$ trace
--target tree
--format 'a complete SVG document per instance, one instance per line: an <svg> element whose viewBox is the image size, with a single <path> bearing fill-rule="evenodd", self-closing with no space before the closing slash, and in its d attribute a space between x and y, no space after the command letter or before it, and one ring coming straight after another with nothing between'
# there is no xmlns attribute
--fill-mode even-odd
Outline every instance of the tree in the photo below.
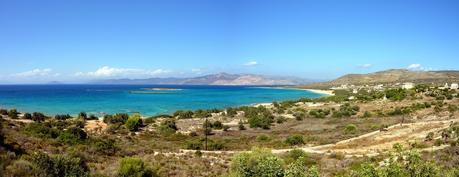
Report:
<svg viewBox="0 0 459 177"><path fill-rule="evenodd" d="M160 127L159 125L159 130L161 133L170 134L175 133L178 129L174 120L172 119L166 119L165 121L161 122Z"/></svg>
<svg viewBox="0 0 459 177"><path fill-rule="evenodd" d="M118 175L116 176L123 177L151 177L158 176L154 171L149 168L146 168L144 163L141 159L133 157L126 157L121 159L119 168L118 169Z"/></svg>
<svg viewBox="0 0 459 177"><path fill-rule="evenodd" d="M137 113L132 116L128 118L125 124L126 128L130 131L133 132L138 131L139 127L142 125L142 121L139 114Z"/></svg>

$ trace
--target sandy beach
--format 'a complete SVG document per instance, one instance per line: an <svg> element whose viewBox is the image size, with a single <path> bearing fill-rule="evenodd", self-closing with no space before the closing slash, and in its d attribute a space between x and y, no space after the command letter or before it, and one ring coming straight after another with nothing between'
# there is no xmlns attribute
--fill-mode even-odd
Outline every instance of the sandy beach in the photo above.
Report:
<svg viewBox="0 0 459 177"><path fill-rule="evenodd" d="M312 89L301 89L303 90L307 90L315 93L328 95L331 96L335 95L333 92L333 90L326 90Z"/></svg>

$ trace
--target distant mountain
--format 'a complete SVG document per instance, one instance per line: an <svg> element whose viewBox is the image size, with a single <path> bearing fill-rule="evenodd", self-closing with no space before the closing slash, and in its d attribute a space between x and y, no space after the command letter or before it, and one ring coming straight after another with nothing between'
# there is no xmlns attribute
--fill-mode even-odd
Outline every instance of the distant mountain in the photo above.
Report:
<svg viewBox="0 0 459 177"><path fill-rule="evenodd" d="M275 77L258 75L250 74L237 74L220 73L216 74L212 74L198 77L186 78L159 78L137 79L113 79L92 81L91 84L146 84L169 85L300 85L313 82L314 81L310 80L292 77Z"/></svg>
<svg viewBox="0 0 459 177"><path fill-rule="evenodd" d="M341 85L344 84L352 84L356 85L371 84L376 84L399 83L405 82L424 83L434 83L441 84L455 82L459 82L459 71L415 71L403 69L393 69L373 73L363 74L351 74L345 75L336 79L332 81L327 82L315 83L306 85L303 87L309 87L322 88Z"/></svg>

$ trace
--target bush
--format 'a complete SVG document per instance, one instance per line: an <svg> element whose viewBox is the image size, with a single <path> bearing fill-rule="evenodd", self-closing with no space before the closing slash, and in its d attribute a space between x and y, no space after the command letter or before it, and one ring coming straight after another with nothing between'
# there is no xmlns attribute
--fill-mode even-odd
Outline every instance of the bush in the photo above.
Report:
<svg viewBox="0 0 459 177"><path fill-rule="evenodd" d="M304 119L305 115L305 113L301 112L297 112L293 114L293 115L297 121L300 121Z"/></svg>
<svg viewBox="0 0 459 177"><path fill-rule="evenodd" d="M235 117L233 116L237 115L237 113L236 109L231 108L227 108L226 111L226 115L229 117Z"/></svg>
<svg viewBox="0 0 459 177"><path fill-rule="evenodd" d="M241 120L238 124L239 131L240 130L246 130L246 129L242 121Z"/></svg>
<svg viewBox="0 0 459 177"><path fill-rule="evenodd" d="M125 157L120 160L120 165L118 169L118 175L116 176L123 177L147 177L158 176L154 171L148 168L146 168L144 163L141 159L132 157Z"/></svg>
<svg viewBox="0 0 459 177"><path fill-rule="evenodd" d="M87 139L88 136L87 135L85 131L79 128L70 128L60 133L60 134L57 138L60 142L73 145L76 144L78 144Z"/></svg>
<svg viewBox="0 0 459 177"><path fill-rule="evenodd" d="M348 134L352 134L356 132L357 128L357 126L353 124L350 124L346 125L346 126L344 130L345 133Z"/></svg>
<svg viewBox="0 0 459 177"><path fill-rule="evenodd" d="M129 117L129 115L125 113L118 113L112 116L113 115L105 115L103 121L108 124L114 124L118 123L125 124Z"/></svg>
<svg viewBox="0 0 459 177"><path fill-rule="evenodd" d="M18 114L19 114L16 109L10 109L8 112L8 116L12 119L17 119L18 118Z"/></svg>
<svg viewBox="0 0 459 177"><path fill-rule="evenodd" d="M170 134L171 134L175 133L178 129L174 120L170 119L168 119L164 121L160 124L159 128L158 128L161 133Z"/></svg>
<svg viewBox="0 0 459 177"><path fill-rule="evenodd" d="M32 115L32 120L36 122L41 122L45 120L46 116L42 113L38 112L34 112Z"/></svg>
<svg viewBox="0 0 459 177"><path fill-rule="evenodd" d="M139 114L134 114L133 116L129 117L125 123L126 128L130 131L133 132L138 131L138 130L142 123L142 121Z"/></svg>
<svg viewBox="0 0 459 177"><path fill-rule="evenodd" d="M255 149L251 152L243 153L236 155L232 158L230 171L233 176L248 177L280 177L284 176L284 171L283 167L284 163L282 159L279 158L272 154L269 150L263 149Z"/></svg>
<svg viewBox="0 0 459 177"><path fill-rule="evenodd" d="M155 118L151 117L144 119L143 123L147 125L152 124L156 122Z"/></svg>
<svg viewBox="0 0 459 177"><path fill-rule="evenodd" d="M64 115L55 115L55 119L58 120L66 120L71 118L72 117L68 114Z"/></svg>
<svg viewBox="0 0 459 177"><path fill-rule="evenodd" d="M4 109L0 109L0 115L4 115L4 116L8 115L8 110Z"/></svg>
<svg viewBox="0 0 459 177"><path fill-rule="evenodd" d="M86 120L87 119L87 115L86 112L80 112L78 116L79 119L83 119Z"/></svg>
<svg viewBox="0 0 459 177"><path fill-rule="evenodd" d="M32 115L29 113L25 113L22 118L25 119L31 120L32 119Z"/></svg>
<svg viewBox="0 0 459 177"><path fill-rule="evenodd" d="M223 125L222 122L218 121L215 121L212 126L212 128L216 129L217 130L223 129Z"/></svg>
<svg viewBox="0 0 459 177"><path fill-rule="evenodd" d="M228 131L230 128L231 127L227 125L223 125L223 131Z"/></svg>
<svg viewBox="0 0 459 177"><path fill-rule="evenodd" d="M194 113L192 112L194 111L188 110L177 110L173 115L173 116L178 118L181 119L187 119L192 118Z"/></svg>
<svg viewBox="0 0 459 177"><path fill-rule="evenodd" d="M94 145L95 148L97 152L107 155L111 155L115 154L118 150L118 148L115 143L115 140L111 139L96 139Z"/></svg>
<svg viewBox="0 0 459 177"><path fill-rule="evenodd" d="M286 143L293 146L294 145L300 145L304 144L304 139L302 135L292 135L286 138L288 139L285 140L285 144Z"/></svg>
<svg viewBox="0 0 459 177"><path fill-rule="evenodd" d="M25 131L29 133L33 136L41 138L56 138L59 136L60 132L59 130L52 128L44 124L40 123L30 123L25 127Z"/></svg>
<svg viewBox="0 0 459 177"><path fill-rule="evenodd" d="M51 157L43 153L37 153L32 158L33 163L43 175L50 177L73 177L78 176L82 177L89 176L89 170L85 162L79 158L74 157L70 157L58 155L54 157Z"/></svg>
<svg viewBox="0 0 459 177"><path fill-rule="evenodd" d="M270 141L272 139L270 137L264 134L257 136L256 140L262 142Z"/></svg>

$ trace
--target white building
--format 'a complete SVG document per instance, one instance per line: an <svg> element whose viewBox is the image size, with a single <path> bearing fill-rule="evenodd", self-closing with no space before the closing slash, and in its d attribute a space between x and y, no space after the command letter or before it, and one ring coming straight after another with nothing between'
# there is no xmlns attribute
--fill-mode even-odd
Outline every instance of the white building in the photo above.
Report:
<svg viewBox="0 0 459 177"><path fill-rule="evenodd" d="M452 83L450 87L450 89L458 89L459 87L458 83Z"/></svg>
<svg viewBox="0 0 459 177"><path fill-rule="evenodd" d="M414 83L404 83L402 86L403 89L410 89L414 88Z"/></svg>

